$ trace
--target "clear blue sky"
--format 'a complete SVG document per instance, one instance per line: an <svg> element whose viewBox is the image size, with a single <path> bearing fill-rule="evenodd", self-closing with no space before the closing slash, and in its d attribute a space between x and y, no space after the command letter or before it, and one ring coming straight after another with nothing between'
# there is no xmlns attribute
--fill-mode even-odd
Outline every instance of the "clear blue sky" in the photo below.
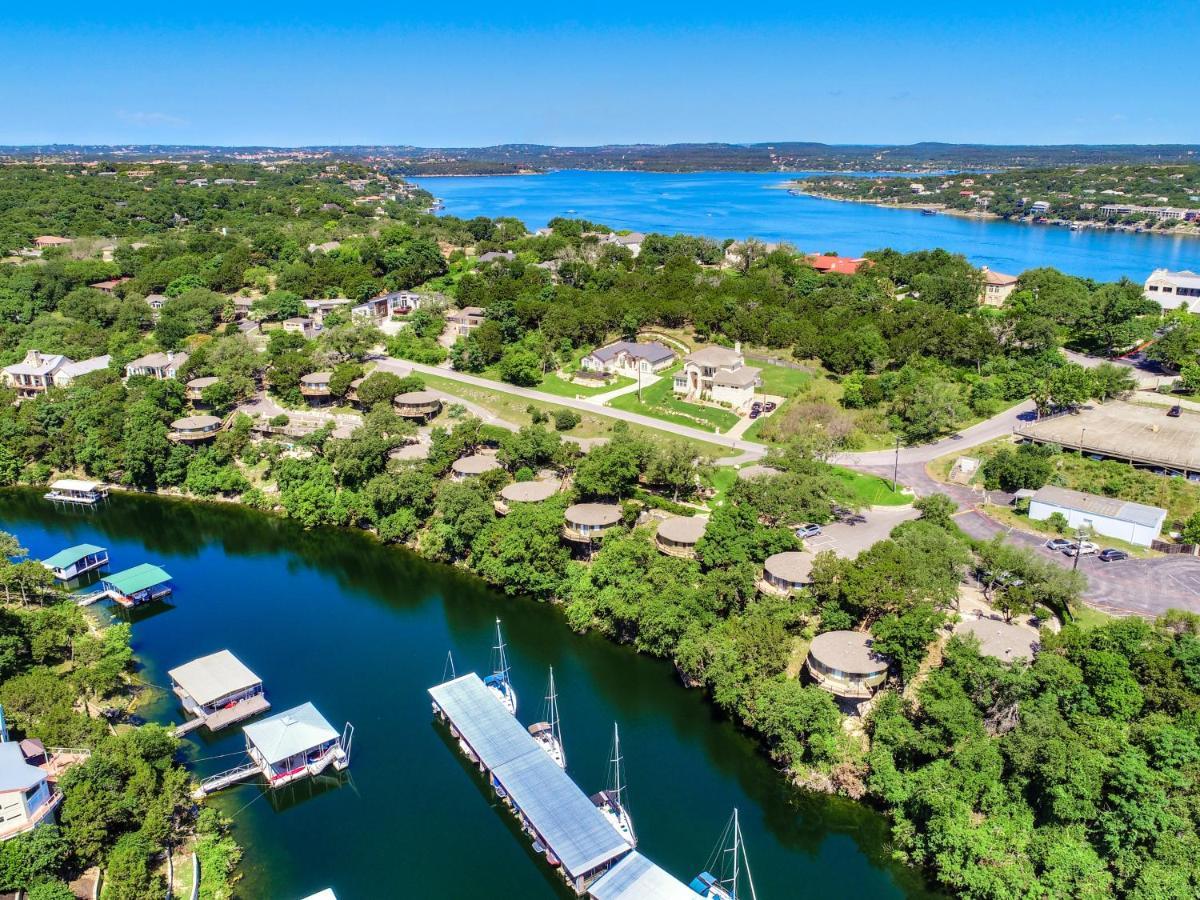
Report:
<svg viewBox="0 0 1200 900"><path fill-rule="evenodd" d="M553 3L398 2L166 3L149 15L124 12L125 3L5 3L0 11L0 143L414 144L428 146L468 146L514 142L585 144L632 142L814 140L836 143L883 143L928 140L995 143L1200 143L1200 99L1194 63L1200 11L1197 0L1054 0L995 2L736 3Z"/></svg>

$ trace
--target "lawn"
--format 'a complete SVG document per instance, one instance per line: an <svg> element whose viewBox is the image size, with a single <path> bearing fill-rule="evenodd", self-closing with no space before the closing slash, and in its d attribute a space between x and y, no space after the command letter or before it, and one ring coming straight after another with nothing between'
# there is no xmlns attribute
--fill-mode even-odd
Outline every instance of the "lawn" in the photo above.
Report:
<svg viewBox="0 0 1200 900"><path fill-rule="evenodd" d="M722 467L714 470L709 479L709 484L714 488L716 493L709 501L709 506L715 508L723 504L726 495L737 479L737 470L731 467Z"/></svg>
<svg viewBox="0 0 1200 900"><path fill-rule="evenodd" d="M728 410L694 404L677 399L673 392L673 376L675 369L671 369L661 374L660 380L643 389L640 402L636 392L614 398L607 404L613 408L655 417L672 423L720 433L732 428L738 421L738 415Z"/></svg>
<svg viewBox="0 0 1200 900"><path fill-rule="evenodd" d="M591 397L624 387L635 382L633 378L622 376L615 376L607 384L595 386L587 386L576 384L554 373L549 373L535 389L559 396L584 398Z"/></svg>
<svg viewBox="0 0 1200 900"><path fill-rule="evenodd" d="M872 475L864 474L840 467L834 466L834 473L851 491L856 499L864 505L897 506L907 505L913 501L913 495L904 493L902 484L897 492L893 492L891 481Z"/></svg>
<svg viewBox="0 0 1200 900"><path fill-rule="evenodd" d="M762 392L768 394L790 398L808 387L812 380L812 375L808 371L770 364L761 365Z"/></svg>
<svg viewBox="0 0 1200 900"><path fill-rule="evenodd" d="M531 406L546 412L561 408L551 401L533 400L460 382L440 376L421 373L420 377L429 387L477 404L498 417L519 426L531 424L532 418L527 410ZM659 446L682 441L692 448L696 454L719 458L729 455L729 450L721 446L668 434L657 429L626 422L630 432ZM580 424L565 435L577 438L608 437L619 416L609 416L599 413L578 411L581 418Z"/></svg>

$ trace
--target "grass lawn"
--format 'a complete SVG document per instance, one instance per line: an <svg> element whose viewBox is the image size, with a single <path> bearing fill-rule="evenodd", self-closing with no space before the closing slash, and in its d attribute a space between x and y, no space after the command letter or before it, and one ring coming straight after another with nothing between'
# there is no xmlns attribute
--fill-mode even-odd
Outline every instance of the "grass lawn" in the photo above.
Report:
<svg viewBox="0 0 1200 900"><path fill-rule="evenodd" d="M531 424L532 419L527 410L530 405L547 413L561 407L550 401L533 400L460 382L440 376L421 373L420 377L429 387L477 404L498 417L519 426ZM656 429L626 422L631 433L643 438L658 446L681 441L691 447L695 453L719 458L731 454L727 448L701 441L670 435ZM609 416L598 413L578 411L581 418L580 424L566 435L578 438L608 437L619 416Z"/></svg>
<svg viewBox="0 0 1200 900"><path fill-rule="evenodd" d="M729 410L692 404L675 398L673 390L673 380L674 368L662 373L659 381L643 389L641 402L635 392L614 398L608 405L614 408L650 416L681 425L717 432L725 432L738 422L738 416Z"/></svg>
<svg viewBox="0 0 1200 900"><path fill-rule="evenodd" d="M789 398L806 389L812 381L812 375L807 371L780 366L767 364L761 366L762 392L768 394Z"/></svg>
<svg viewBox="0 0 1200 900"><path fill-rule="evenodd" d="M710 485L717 491L709 501L709 507L715 508L723 504L726 495L737 479L737 470L731 467L722 467L714 470L709 480Z"/></svg>
<svg viewBox="0 0 1200 900"><path fill-rule="evenodd" d="M553 373L549 373L535 389L560 396L574 397L590 397L609 392L634 383L634 379L623 376L615 376L607 384L595 386L587 386L576 384Z"/></svg>
<svg viewBox="0 0 1200 900"><path fill-rule="evenodd" d="M1072 623L1085 631L1106 625L1113 621L1115 617L1094 608L1081 603L1072 610Z"/></svg>
<svg viewBox="0 0 1200 900"><path fill-rule="evenodd" d="M891 481L872 475L860 473L834 465L834 473L851 491L856 498L864 505L901 506L911 503L915 497L902 491L892 492Z"/></svg>

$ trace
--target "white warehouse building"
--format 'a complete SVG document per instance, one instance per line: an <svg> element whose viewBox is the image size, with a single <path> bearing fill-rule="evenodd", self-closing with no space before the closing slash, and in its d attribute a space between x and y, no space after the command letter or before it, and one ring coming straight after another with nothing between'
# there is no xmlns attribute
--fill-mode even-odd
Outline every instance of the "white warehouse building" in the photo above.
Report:
<svg viewBox="0 0 1200 900"><path fill-rule="evenodd" d="M1061 513L1072 528L1089 527L1095 535L1102 535L1140 546L1149 546L1159 536L1166 517L1166 509L1086 493L1047 484L1036 492L1030 501L1029 518L1042 522L1055 513Z"/></svg>

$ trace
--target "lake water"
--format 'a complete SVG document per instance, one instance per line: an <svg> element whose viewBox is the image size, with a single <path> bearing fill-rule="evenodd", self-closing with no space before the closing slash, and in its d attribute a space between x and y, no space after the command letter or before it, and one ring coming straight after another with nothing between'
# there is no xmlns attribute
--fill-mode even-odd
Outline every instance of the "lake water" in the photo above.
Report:
<svg viewBox="0 0 1200 900"><path fill-rule="evenodd" d="M349 719L356 727L349 777L301 783L271 794L251 783L217 795L246 850L243 896L292 899L332 886L340 900L387 897L562 898L572 896L530 848L510 817L432 720L427 687L441 680L446 653L452 648L459 672L487 670L495 615L502 617L524 723L537 717L548 665L554 665L570 772L588 793L603 788L613 720L620 723L633 814L644 853L686 881L703 867L734 806L738 806L759 897L928 898L915 872L888 863L887 830L881 817L858 804L790 789L746 736L714 712L700 692L684 690L667 662L645 658L596 636L575 636L554 607L495 593L473 577L379 544L362 533L333 530L305 532L290 523L231 506L190 504L149 497L117 496L99 510L57 509L31 490L0 491L0 528L16 533L35 559L84 540L108 547L115 569L152 561L173 574L177 589L171 600L129 613L143 680L165 687L167 668L227 647L263 678L275 713L310 699L336 727ZM243 762L241 733L236 726L214 740L202 729L183 741L198 773L212 774ZM172 697L164 692L142 712L157 722L182 721Z"/></svg>
<svg viewBox="0 0 1200 900"><path fill-rule="evenodd" d="M1048 265L1072 274L1106 281L1127 276L1141 283L1154 268L1200 269L1200 238L1093 231L963 218L949 215L923 216L919 210L899 210L792 195L777 186L803 173L672 173L562 171L540 176L428 177L414 180L445 202L446 213L468 218L479 215L519 217L529 228L543 227L554 216L585 218L614 228L671 234L688 233L721 239L755 237L768 241L787 241L803 252L834 252L851 256L886 247L907 251L940 247L967 256L973 263L1011 274Z"/></svg>

